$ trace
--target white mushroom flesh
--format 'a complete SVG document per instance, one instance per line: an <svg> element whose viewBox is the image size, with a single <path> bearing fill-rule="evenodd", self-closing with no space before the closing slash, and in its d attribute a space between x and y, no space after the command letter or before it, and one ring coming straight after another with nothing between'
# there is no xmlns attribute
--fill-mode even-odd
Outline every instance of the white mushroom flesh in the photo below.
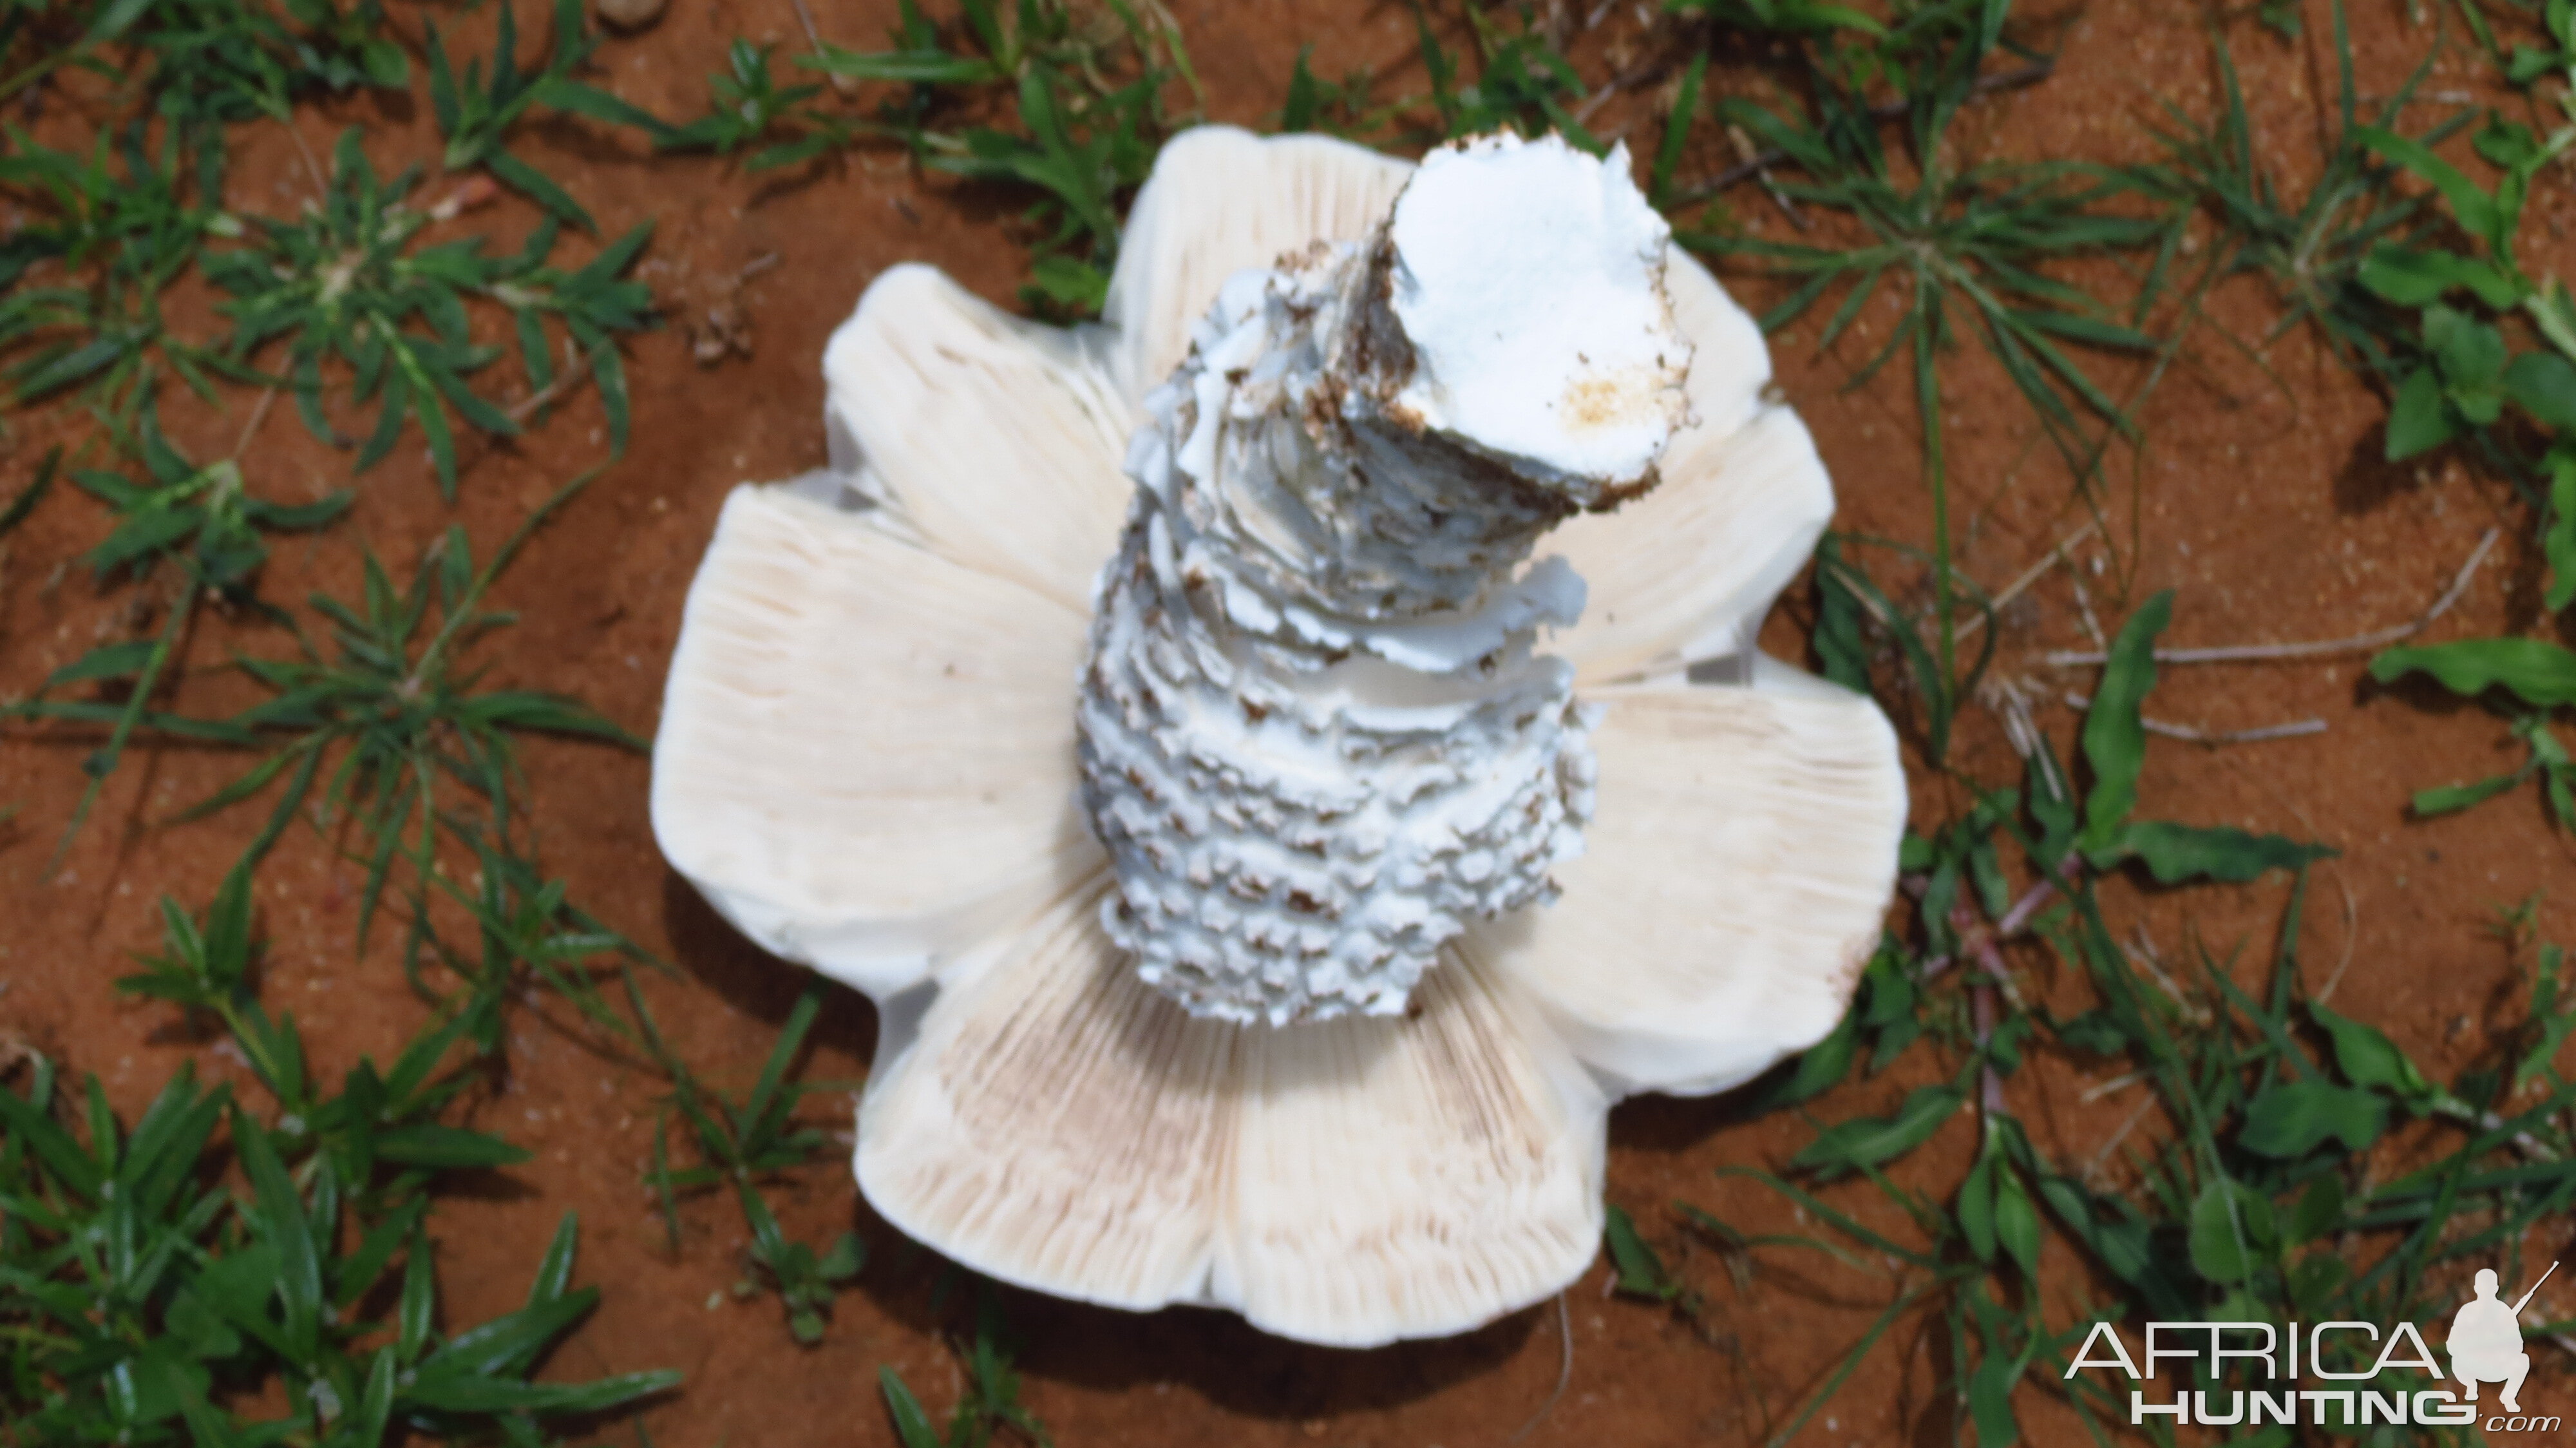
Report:
<svg viewBox="0 0 2576 1448"><path fill-rule="evenodd" d="M1668 230L1630 181L1624 153L1602 162L1557 141L1495 136L1432 153L1369 240L1327 246L1227 281L1177 372L1150 396L1126 463L1137 489L1118 553L1101 572L1077 711L1084 807L1116 867L1102 922L1146 982L1197 1016L1269 1025L1402 1012L1422 973L1469 923L1551 897L1550 869L1579 855L1596 773L1570 664L1536 651L1537 629L1577 621L1585 584L1561 558L1522 567L1542 532L1577 512L1606 510L1654 486L1656 458L1685 415L1688 355L1662 284Z"/></svg>

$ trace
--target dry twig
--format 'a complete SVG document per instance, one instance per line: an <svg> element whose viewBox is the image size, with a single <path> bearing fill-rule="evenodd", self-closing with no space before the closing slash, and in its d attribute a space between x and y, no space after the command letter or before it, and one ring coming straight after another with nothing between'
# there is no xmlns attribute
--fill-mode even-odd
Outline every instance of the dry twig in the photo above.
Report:
<svg viewBox="0 0 2576 1448"><path fill-rule="evenodd" d="M2245 730L2216 732L2141 716L2140 726L2150 734L2211 746L2254 742L2324 733L2328 727L2324 719L2309 719ZM2069 707L2080 711L2090 708L2091 698L2078 692L2068 690L2063 699Z"/></svg>
<svg viewBox="0 0 2576 1448"><path fill-rule="evenodd" d="M2158 663L2201 663L2279 660L2327 656L2372 650L2404 640L2424 629L2450 609L2465 592L2476 570L2502 534L2499 528L2489 528L2449 586L2426 611L2412 621L2344 639L2306 642L2155 650L2153 656ZM2056 667L2092 667L2107 663L2106 650L2097 652L2054 652L2045 656L2045 662Z"/></svg>
<svg viewBox="0 0 2576 1448"><path fill-rule="evenodd" d="M1545 1419L1562 1398L1570 1382L1573 1357L1573 1347L1569 1299L1570 1289L1557 1295L1559 1327L1561 1346L1560 1369L1555 1386L1547 1399L1532 1417L1506 1441L1514 1444L1523 1439Z"/></svg>
<svg viewBox="0 0 2576 1448"><path fill-rule="evenodd" d="M2098 526L2098 520L2087 523L2062 539L1992 598L1986 609L1971 617L1958 629L1957 638L1964 640L1984 625L1991 614L1997 613L2030 587L2051 568L2067 560L2067 550L2090 536Z"/></svg>

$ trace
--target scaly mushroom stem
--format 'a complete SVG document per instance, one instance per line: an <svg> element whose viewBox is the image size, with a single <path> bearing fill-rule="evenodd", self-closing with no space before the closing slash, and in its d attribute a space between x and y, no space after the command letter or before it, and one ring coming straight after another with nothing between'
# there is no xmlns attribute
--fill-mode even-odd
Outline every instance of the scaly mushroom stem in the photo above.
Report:
<svg viewBox="0 0 2576 1448"><path fill-rule="evenodd" d="M1654 486L1654 461L1682 417L1686 357L1661 285L1667 229L1629 180L1624 152L1605 163L1564 146L1497 135L1433 153L1367 242L1332 244L1227 282L1176 374L1152 395L1126 464L1139 487L1119 552L1102 573L1078 712L1084 803L1119 876L1103 922L1147 982L1198 1015L1271 1025L1401 1011L1421 973L1467 922L1550 897L1549 869L1579 854L1595 771L1569 664L1532 651L1540 624L1572 625L1583 607L1584 582L1559 558L1516 574L1542 532L1575 512L1607 509Z"/></svg>

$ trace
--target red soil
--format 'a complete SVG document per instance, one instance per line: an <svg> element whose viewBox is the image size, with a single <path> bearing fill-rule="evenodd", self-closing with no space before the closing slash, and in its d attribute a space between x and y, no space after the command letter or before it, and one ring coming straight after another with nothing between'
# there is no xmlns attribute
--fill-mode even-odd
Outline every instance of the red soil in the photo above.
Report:
<svg viewBox="0 0 2576 1448"><path fill-rule="evenodd" d="M649 736L685 589L727 488L820 464L821 345L872 275L923 258L1005 302L1020 280L1010 198L915 175L899 155L871 152L774 180L552 121L526 128L520 150L592 208L606 237L649 217L658 229L641 268L672 324L633 343L634 446L526 552L495 594L523 620L486 646L498 678L571 692ZM815 1243L854 1226L873 1255L817 1348L794 1346L773 1297L734 1295L747 1243L731 1201L695 1201L674 1255L643 1189L657 1081L590 1048L543 1003L519 1016L507 1079L474 1116L537 1155L442 1202L434 1219L452 1323L512 1308L560 1213L582 1214L581 1280L603 1284L603 1307L551 1360L557 1376L675 1366L687 1385L645 1415L657 1443L762 1448L891 1443L874 1371L892 1363L939 1413L961 1382L943 1335L960 1331L962 1297L933 1306L936 1264L871 1216L836 1163L803 1172L772 1193L789 1233ZM2074 549L2097 613L2176 587L2175 644L2337 638L2413 617L2493 525L2508 537L2431 639L2508 631L2536 617L2538 584L2508 489L2446 459L2394 468L2377 461L2383 404L2296 330L2265 353L2277 382L2204 328L2143 413L2146 451L2111 468L2110 536ZM2303 945L2312 988L2341 968L2336 1007L2378 1024L2443 1077L2516 1013L2521 979L2484 926L2492 908L2569 881L2570 848L2527 792L2443 821L2410 819L2407 794L2506 765L2500 721L2420 690L2379 688L2350 659L2167 671L2149 713L2221 731L2323 718L2324 735L2221 749L2154 743L2141 793L2155 816L2289 833L2342 851L2319 875ZM1763 1257L1746 1287L1682 1237L1665 1205L1680 1197L1754 1231L1793 1227L1778 1200L1714 1167L1783 1162L1811 1128L1720 1100L1632 1102L1614 1116L1608 1187L1712 1302L1702 1324L1606 1295L1599 1266L1570 1295L1571 1379L1524 1444L1754 1443L1777 1429L1890 1297L1889 1280L1797 1257ZM1132 1316L1009 1293L1028 1404L1064 1444L1469 1445L1507 1442L1550 1402L1563 1349L1553 1305L1460 1339L1357 1354L1293 1347L1202 1310ZM42 870L79 788L86 741L0 741L0 799L22 807L0 834L0 1028L103 1080L129 1113L185 1060L260 1097L238 1061L177 1030L167 1008L118 1000L109 982L157 940L156 896L203 904L257 822L250 812L163 823L240 769L226 753L155 746L132 756L56 877ZM526 750L546 859L588 907L683 968L648 991L681 1052L727 1086L749 1080L806 978L735 937L663 864L647 828L645 759L601 746L538 742ZM1957 129L1961 154L2143 159L2161 102L2207 117L2218 83L2198 15L2155 0L2058 1L2031 18L2034 39L2064 48L2050 80L1978 103ZM605 455L597 398L579 392L527 440L484 450L449 512L414 441L359 482L355 514L324 539L283 543L263 584L272 599L355 592L362 540L401 577L453 516L487 549L558 483ZM392 1051L424 1015L383 946L350 960L360 870L300 831L260 875L268 1002L294 1011L327 1074ZM2086 519L2018 396L1981 353L1965 348L1944 368L1964 569L1995 587ZM1849 530L1920 541L1930 535L1913 408L1900 366L1854 392L1842 385L1895 315L1873 309L1828 356L1811 353L1823 311L1775 340L1783 386L1819 436ZM1383 66L1382 95L1419 87L1409 10L1360 0L1174 3L1216 118L1257 125L1276 110L1297 46L1313 41L1318 75ZM103 533L102 513L66 490L9 540L0 585L0 695L19 695L98 640L135 629L124 593L61 566ZM787 5L679 0L655 27L605 46L603 84L664 116L693 115L732 35L802 46ZM2319 2L2302 43L2233 27L2265 161L2287 179L2310 174L2334 85ZM1833 1445L1947 1438L1938 1339L1897 1331L1800 1441ZM2241 890L2114 891L2114 924L2263 961L2286 889L2277 879ZM2075 723L2056 697L2090 680L2041 667L2038 654L2086 642L2062 571L2005 614L1997 671L2044 684L2038 718L2063 744ZM2128 1096L2080 1104L2078 1067L2049 1061L2015 1091L2045 1148L2089 1155L2129 1114ZM347 463L277 408L244 454L254 488L295 499L347 483ZM299 114L313 153L356 124L381 170L436 155L424 107L354 101ZM298 147L264 125L243 129L232 206L287 215L312 192ZM2358 0L2354 19L2363 90L2388 93L2434 37L2392 0ZM870 1007L836 990L815 1035L812 1076L856 1080L874 1040ZM229 651L278 652L273 633L215 619L193 641L193 698L219 708L238 685L210 671ZM2571 191L2557 171L2538 188L2529 243L2569 275ZM2260 343L2278 311L2251 277L2212 295L2211 323ZM1902 1179L1946 1194L1973 1143L1964 1119L1903 1165ZM1625 5L1575 51L1596 78L1634 62L1636 21ZM698 366L686 333L722 305L748 326L748 354ZM173 405L173 431L203 454L234 446L248 399L219 416ZM823 15L828 39L873 47L893 20L891 0L862 0ZM2434 97L2493 99L2487 63L2454 45L2426 85ZM1823 1120L1887 1109L1927 1065L1815 1102ZM516 243L534 215L509 197L440 229ZM2010 763L1992 719L1972 711L1959 762L1993 779ZM0 484L15 489L63 421L23 419ZM1651 153L1657 123L1623 96L1595 119ZM1793 601L1764 633L1775 652L1803 655L1806 609ZM2060 1321L2089 1290L2071 1258L2046 1287ZM1892 1210L1866 1186L1827 1197L1890 1230ZM1917 817L1944 817L1961 792L1922 773ZM2025 1436L2065 1442L2074 1425L2034 1402ZM1776 236L1786 229L1750 187L1736 214ZM2568 900L2542 906L2543 934L2576 937ZM1736 282L1758 311L1777 284ZM2122 295L2109 267L2077 280ZM1712 145L1690 172L1732 160Z"/></svg>

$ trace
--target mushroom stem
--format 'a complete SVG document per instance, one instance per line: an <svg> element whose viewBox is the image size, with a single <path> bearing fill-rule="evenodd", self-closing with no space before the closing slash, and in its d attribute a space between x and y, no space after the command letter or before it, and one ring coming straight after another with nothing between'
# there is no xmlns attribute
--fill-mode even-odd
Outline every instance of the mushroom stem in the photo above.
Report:
<svg viewBox="0 0 2576 1448"><path fill-rule="evenodd" d="M1127 460L1138 489L1119 553L1103 571L1078 716L1085 805L1120 879L1103 919L1148 982L1199 1015L1272 1024L1401 1011L1420 973L1467 922L1549 897L1548 869L1580 852L1594 771L1569 665L1533 651L1538 626L1576 621L1585 586L1560 558L1520 570L1542 532L1577 511L1609 509L1653 486L1655 460L1682 417L1686 346L1675 333L1661 278L1667 231L1628 178L1624 153L1604 164L1557 141L1493 137L1433 153L1367 242L1331 244L1226 282L1181 368L1153 394Z"/></svg>

